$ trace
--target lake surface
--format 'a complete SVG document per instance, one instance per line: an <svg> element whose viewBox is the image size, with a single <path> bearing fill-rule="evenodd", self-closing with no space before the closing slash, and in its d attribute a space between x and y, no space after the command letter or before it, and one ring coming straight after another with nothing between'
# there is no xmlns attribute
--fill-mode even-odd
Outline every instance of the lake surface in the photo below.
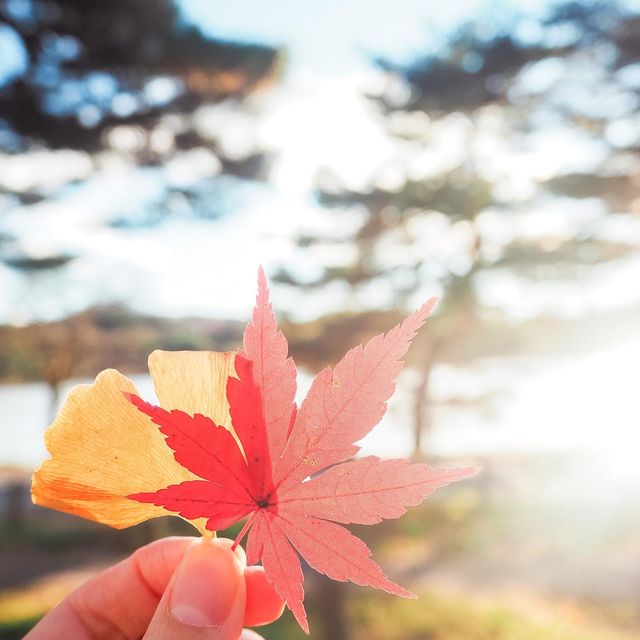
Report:
<svg viewBox="0 0 640 640"><path fill-rule="evenodd" d="M480 367L464 371L440 366L434 374L434 430L426 437L425 452L432 455L467 456L506 453L566 452L597 452L603 476L622 479L640 476L637 454L640 449L640 401L637 394L637 363L640 359L640 341L607 351L555 365L539 366L538 371L508 368L501 362L489 362ZM42 436L48 421L50 395L43 383L0 386L0 465L34 466L46 457ZM408 369L401 376L398 389L381 424L362 441L363 453L391 457L404 456L412 452L411 388L415 382L415 374ZM471 400L488 392L492 389L496 392L491 411L481 411L471 402L467 407L449 408L446 403L447 397L465 395ZM149 375L131 376L143 397L154 402L155 396ZM312 378L303 372L299 376L299 399L303 398ZM506 376L514 388L508 394L503 386ZM69 383L62 392L64 396L73 383Z"/></svg>

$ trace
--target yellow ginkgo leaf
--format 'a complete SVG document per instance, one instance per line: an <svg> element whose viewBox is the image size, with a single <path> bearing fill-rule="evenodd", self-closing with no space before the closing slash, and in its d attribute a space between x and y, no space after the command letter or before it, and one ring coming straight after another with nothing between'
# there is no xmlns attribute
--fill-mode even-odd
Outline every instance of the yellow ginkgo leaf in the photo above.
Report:
<svg viewBox="0 0 640 640"><path fill-rule="evenodd" d="M124 528L167 513L163 508L131 500L126 496L143 491L154 491L168 484L198 478L175 460L173 453L156 426L127 400L125 393L138 394L133 382L115 370L106 370L99 374L94 384L77 386L73 389L58 416L45 434L45 443L50 456L33 474L32 499L36 504L73 514L118 528ZM234 353L198 352L168 352L156 351L149 357L149 365L156 392L162 406L169 410L179 407L191 413L201 413L220 425L230 427L229 410L226 394L226 381L234 372ZM190 521L203 532L204 522L198 519Z"/></svg>

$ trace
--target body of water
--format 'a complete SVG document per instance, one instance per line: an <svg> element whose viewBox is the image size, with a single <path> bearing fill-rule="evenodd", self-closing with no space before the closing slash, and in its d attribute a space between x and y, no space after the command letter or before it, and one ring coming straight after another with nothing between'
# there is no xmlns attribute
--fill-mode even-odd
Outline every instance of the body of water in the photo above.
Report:
<svg viewBox="0 0 640 640"><path fill-rule="evenodd" d="M466 387L469 398L486 392L486 380L495 380L497 374L513 378L513 373L493 362L480 367L472 373L441 368L433 373L437 396L434 411L434 430L426 437L425 454L458 457L507 453L519 454L588 452L598 454L603 478L636 479L640 474L636 456L640 446L640 402L637 396L637 363L640 358L640 342L632 344L569 362L562 366L541 367L538 372L521 374L513 392L504 397L491 414L486 414L473 407L446 408L445 399L451 393L460 394L462 386ZM0 465L36 466L46 455L42 439L50 409L50 392L44 384L0 386L0 442ZM411 454L413 442L411 409L412 399L413 371L404 371L400 379L398 389L382 422L362 441L363 453L392 458ZM156 399L148 374L132 377L142 396L151 401ZM311 376L303 372L299 376L299 401L303 398L311 382ZM63 398L73 383L68 383L63 390ZM610 371L617 371L620 375L612 377Z"/></svg>

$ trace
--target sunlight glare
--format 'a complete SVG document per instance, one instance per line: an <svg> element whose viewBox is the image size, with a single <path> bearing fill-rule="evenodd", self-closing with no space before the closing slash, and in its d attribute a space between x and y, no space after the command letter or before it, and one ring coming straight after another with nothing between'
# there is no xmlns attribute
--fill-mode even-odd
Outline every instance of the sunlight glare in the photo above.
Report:
<svg viewBox="0 0 640 640"><path fill-rule="evenodd" d="M594 452L601 456L603 474L616 479L640 477L640 398L638 394L638 363L640 359L640 340L587 357L564 368L545 376L530 384L519 398L508 420L533 437L540 446Z"/></svg>

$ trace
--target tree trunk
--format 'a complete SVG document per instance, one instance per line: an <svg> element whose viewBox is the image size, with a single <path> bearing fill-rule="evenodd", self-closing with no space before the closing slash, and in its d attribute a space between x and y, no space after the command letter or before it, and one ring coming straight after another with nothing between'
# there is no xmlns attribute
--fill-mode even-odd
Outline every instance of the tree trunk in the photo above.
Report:
<svg viewBox="0 0 640 640"><path fill-rule="evenodd" d="M27 494L24 484L19 482L15 482L8 485L6 493L7 499L6 524L12 528L19 529L23 526L25 519L25 507L27 503Z"/></svg>
<svg viewBox="0 0 640 640"><path fill-rule="evenodd" d="M55 419L57 415L57 410L59 402L60 396L60 387L61 383L58 381L49 381L48 383L50 391L49 407L48 412L49 424L51 424Z"/></svg>
<svg viewBox="0 0 640 640"><path fill-rule="evenodd" d="M424 456L422 450L424 437L430 432L432 425L432 417L430 408L429 386L433 367L437 359L437 355L439 350L439 341L435 340L428 346L420 371L420 381L415 392L414 419L414 457L419 459Z"/></svg>
<svg viewBox="0 0 640 640"><path fill-rule="evenodd" d="M348 640L349 636L348 623L345 604L346 604L347 592L343 583L334 581L324 577L319 580L318 589L318 597L319 607L322 623L322 632L321 636L323 640Z"/></svg>

